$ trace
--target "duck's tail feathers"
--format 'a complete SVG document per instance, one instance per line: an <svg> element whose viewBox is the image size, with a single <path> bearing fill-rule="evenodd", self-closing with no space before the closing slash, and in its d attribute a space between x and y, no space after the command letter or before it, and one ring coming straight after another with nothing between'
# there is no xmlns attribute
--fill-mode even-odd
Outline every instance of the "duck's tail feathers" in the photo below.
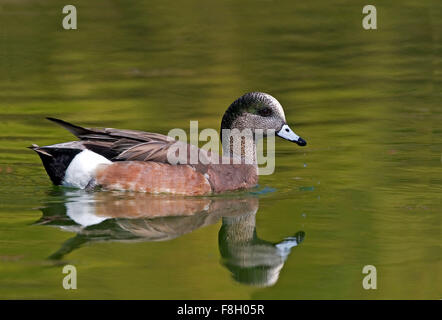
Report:
<svg viewBox="0 0 442 320"><path fill-rule="evenodd" d="M57 147L56 145L52 146L40 147L35 144L33 144L27 148L34 150L38 154L41 159L45 169L51 180L55 185L61 185L65 176L66 171L73 159L77 155L85 149L73 147L62 147L64 146Z"/></svg>
<svg viewBox="0 0 442 320"><path fill-rule="evenodd" d="M78 126L62 120L50 117L45 118L49 120L56 123L64 128L70 132L77 137L80 138L85 135L92 133L94 133L94 131Z"/></svg>

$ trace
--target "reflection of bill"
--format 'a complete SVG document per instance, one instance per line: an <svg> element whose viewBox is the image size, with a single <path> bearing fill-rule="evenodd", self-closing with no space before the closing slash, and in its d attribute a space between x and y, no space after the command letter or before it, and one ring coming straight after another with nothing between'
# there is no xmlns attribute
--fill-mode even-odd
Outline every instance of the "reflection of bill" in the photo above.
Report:
<svg viewBox="0 0 442 320"><path fill-rule="evenodd" d="M208 197L204 198L167 196L138 193L110 192L99 192L89 193L83 190L62 190L63 202L51 202L43 210L43 216L37 223L56 226L66 230L76 232L76 236L66 241L59 250L49 258L58 260L86 243L102 241L164 241L173 239L198 229L218 222L221 217L223 222L219 235L219 249L225 266L232 272L234 279L242 283L264 286L271 285L277 281L280 271L292 248L303 240L303 232L299 232L294 236L275 244L257 238L255 228L255 218L259 205L259 199L251 194L233 197Z"/></svg>

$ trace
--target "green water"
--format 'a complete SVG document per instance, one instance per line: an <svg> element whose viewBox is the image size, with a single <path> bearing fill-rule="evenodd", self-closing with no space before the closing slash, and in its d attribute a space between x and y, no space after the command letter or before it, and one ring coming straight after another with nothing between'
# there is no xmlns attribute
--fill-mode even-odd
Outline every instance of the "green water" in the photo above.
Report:
<svg viewBox="0 0 442 320"><path fill-rule="evenodd" d="M439 1L384 1L377 3L378 30L366 31L361 26L363 1L181 1L75 1L78 13L78 30L66 31L61 28L62 4L58 1L0 0L0 298L230 299L437 299L441 298L440 273L442 153L441 61L442 8ZM193 199L99 192L93 194L53 187L35 153L25 148L32 143L43 145L72 140L70 133L43 119L49 115L87 126L114 127L166 133L172 128L188 128L190 120L198 120L200 128L218 128L223 112L233 100L248 91L265 91L276 97L284 107L289 125L309 143L305 149L278 139L276 149L276 170L272 176L261 176L258 189L222 197ZM64 290L62 267L68 263L77 267L77 290ZM362 285L364 265L374 265L377 270L377 290L365 290ZM81 227L82 216L96 211L96 224ZM162 211L163 217L152 217Z"/></svg>

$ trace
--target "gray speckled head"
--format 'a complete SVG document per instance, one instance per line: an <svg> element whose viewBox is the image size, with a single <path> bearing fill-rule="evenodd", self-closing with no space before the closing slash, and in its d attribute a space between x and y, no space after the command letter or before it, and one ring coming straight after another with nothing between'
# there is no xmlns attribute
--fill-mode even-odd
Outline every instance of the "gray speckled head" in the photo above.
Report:
<svg viewBox="0 0 442 320"><path fill-rule="evenodd" d="M253 131L257 129L262 129L265 137L266 130L273 129L279 137L296 143L301 146L305 146L307 142L294 133L286 123L284 111L281 105L275 98L268 94L260 92L251 92L242 96L233 102L226 111L221 122L221 136L224 129L238 129L241 131L245 129L250 129Z"/></svg>
<svg viewBox="0 0 442 320"><path fill-rule="evenodd" d="M284 111L280 103L275 98L268 94L260 92L252 92L244 95L239 98L232 103L224 114L221 125L221 129L233 129L235 128L240 130L247 129L273 129L278 132L286 122Z"/></svg>

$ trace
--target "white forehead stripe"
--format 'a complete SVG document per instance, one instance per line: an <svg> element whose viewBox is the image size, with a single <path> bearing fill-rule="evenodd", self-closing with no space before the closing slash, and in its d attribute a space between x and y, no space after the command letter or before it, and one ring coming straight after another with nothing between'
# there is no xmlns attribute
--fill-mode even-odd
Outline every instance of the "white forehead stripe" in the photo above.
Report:
<svg viewBox="0 0 442 320"><path fill-rule="evenodd" d="M292 141L297 141L301 138L293 132L287 124L286 124L282 126L281 130L277 132L277 135L285 139Z"/></svg>

